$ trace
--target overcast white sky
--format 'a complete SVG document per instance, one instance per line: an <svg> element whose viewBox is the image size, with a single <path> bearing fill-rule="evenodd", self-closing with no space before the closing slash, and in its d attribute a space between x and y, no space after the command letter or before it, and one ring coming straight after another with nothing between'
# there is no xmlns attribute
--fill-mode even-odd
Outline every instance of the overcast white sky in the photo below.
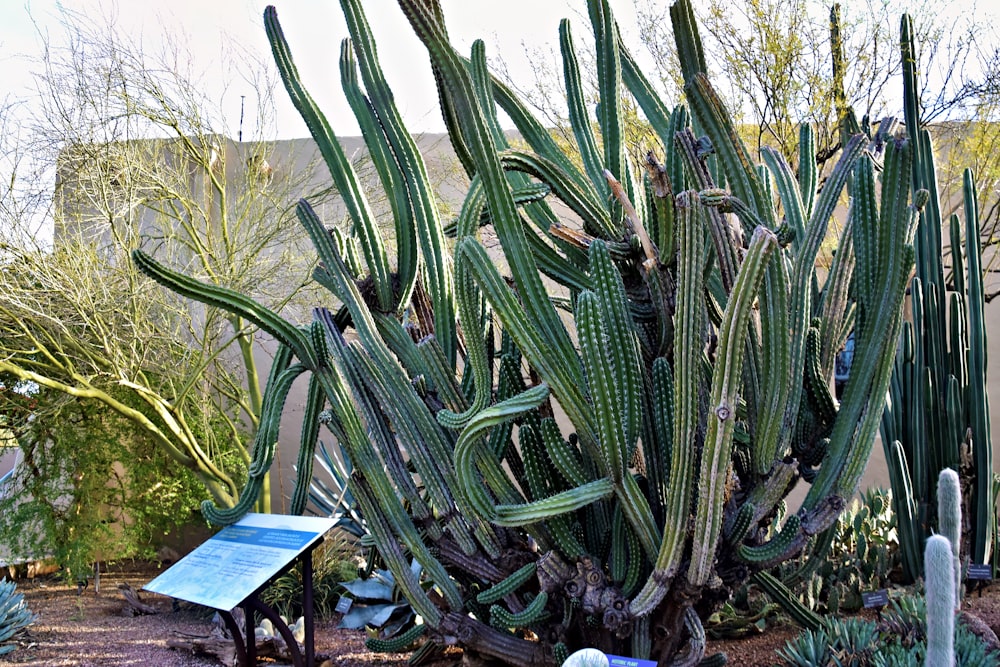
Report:
<svg viewBox="0 0 1000 667"><path fill-rule="evenodd" d="M204 84L212 97L220 98L229 133L234 136L238 127L240 94L252 95L253 89L239 81L226 82L220 65L221 45L226 41L239 44L269 61L270 57L261 19L266 0L169 0L162 2L127 0L0 0L0 63L4 73L0 81L0 99L9 96L20 100L30 95L32 63L26 58L39 53L42 32L58 44L62 36L59 20L61 8L97 16L112 16L119 29L137 38L156 51L167 40L183 39L196 58L195 69L205 72ZM523 46L548 49L558 44L558 22L563 17L574 19L576 38L581 41L588 32L585 0L442 0L451 38L464 54L477 36L485 39L490 57L502 53L520 81L531 76ZM342 137L358 133L340 89L337 65L340 41L347 33L337 0L273 0L303 80ZM395 0L365 0L364 5L378 44L382 65L410 131L438 131L442 129L425 51L413 35ZM283 138L306 136L307 130L282 92L278 91L278 135ZM610 0L627 39L637 40L632 0ZM953 0L948 7L955 14L968 12L973 0ZM999 4L996 0L979 0L980 12ZM899 13L918 0L899 1ZM661 0L664 11L671 0ZM660 0L640 0L658 5Z"/></svg>
<svg viewBox="0 0 1000 667"><path fill-rule="evenodd" d="M265 5L274 3L295 60L308 88L334 125L335 132L342 135L358 133L340 89L338 64L340 40L348 35L337 0L172 0L165 2L94 0L0 0L0 60L6 72L0 81L0 95L29 95L32 65L20 56L39 53L40 31L58 42L62 34L59 24L60 7L86 12L89 16L112 16L117 26L157 50L164 40L183 36L197 57L195 68L206 72L206 85L222 90L219 68L221 44L227 40L241 45L271 61L261 19ZM475 37L487 41L488 53L496 54L498 47L510 61L523 61L521 42L534 46L558 43L558 21L564 17L576 18L577 34L584 34L586 5L582 0L443 0L450 33L457 46L467 54ZM366 0L364 6L377 41L382 65L408 126L414 131L438 131L442 129L425 51L413 34L395 0ZM308 133L281 90L278 132L281 137L299 137ZM251 87L231 84L223 105L233 135L238 124L240 94L252 95ZM632 0L611 0L624 20Z"/></svg>

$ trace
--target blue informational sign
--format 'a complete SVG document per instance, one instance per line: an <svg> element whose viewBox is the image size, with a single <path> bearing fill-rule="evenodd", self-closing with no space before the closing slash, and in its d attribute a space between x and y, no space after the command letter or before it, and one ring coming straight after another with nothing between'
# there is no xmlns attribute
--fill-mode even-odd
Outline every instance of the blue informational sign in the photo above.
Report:
<svg viewBox="0 0 1000 667"><path fill-rule="evenodd" d="M619 656L612 655L608 654L607 657L609 661L609 667L656 667L657 663L655 661Z"/></svg>
<svg viewBox="0 0 1000 667"><path fill-rule="evenodd" d="M239 522L222 530L142 588L147 591L157 593L220 610L230 611L241 603L321 537L336 524L336 519L264 514L248 514Z"/></svg>

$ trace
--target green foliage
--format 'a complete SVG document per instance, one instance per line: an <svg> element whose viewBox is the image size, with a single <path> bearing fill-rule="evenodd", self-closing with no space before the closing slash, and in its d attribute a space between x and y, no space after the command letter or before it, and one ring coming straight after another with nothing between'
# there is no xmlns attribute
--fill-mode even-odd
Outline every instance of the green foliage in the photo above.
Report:
<svg viewBox="0 0 1000 667"><path fill-rule="evenodd" d="M313 609L316 616L321 619L327 619L334 615L338 599L343 593L342 582L349 580L357 575L357 549L349 538L334 531L312 554L313 576ZM280 576L267 588L261 593L261 600L287 618L297 618L303 615L302 600L303 584L301 563Z"/></svg>
<svg viewBox="0 0 1000 667"><path fill-rule="evenodd" d="M70 400L56 392L41 388L28 395L4 390L4 416L19 445L22 457L0 500L0 539L14 558L54 558L68 579L86 579L95 561L151 556L160 545L163 537L194 518L202 486L192 474L181 469L131 422L108 412L91 402ZM39 412L38 405L47 405L46 411Z"/></svg>
<svg viewBox="0 0 1000 667"><path fill-rule="evenodd" d="M892 510L892 491L879 489L868 489L848 507L829 531L814 538L816 542L830 541L826 548L818 549L813 543L803 551L803 556L785 564L776 571L777 576L788 584L798 599L810 609L829 614L858 611L862 606L862 592L884 588L889 584L890 576L901 566L895 516Z"/></svg>
<svg viewBox="0 0 1000 667"><path fill-rule="evenodd" d="M15 636L33 623L36 619L24 602L23 595L16 590L16 584L12 581L0 580L0 656L12 652L17 647L12 641Z"/></svg>
<svg viewBox="0 0 1000 667"><path fill-rule="evenodd" d="M890 605L877 621L854 617L844 619L828 617L819 629L805 631L788 643L778 653L784 667L909 667L925 664L927 645L926 607L922 597L905 596L890 601ZM996 656L988 652L983 642L959 621L954 632L954 663L955 667L992 666L999 664ZM944 665L949 663L937 661L926 664Z"/></svg>

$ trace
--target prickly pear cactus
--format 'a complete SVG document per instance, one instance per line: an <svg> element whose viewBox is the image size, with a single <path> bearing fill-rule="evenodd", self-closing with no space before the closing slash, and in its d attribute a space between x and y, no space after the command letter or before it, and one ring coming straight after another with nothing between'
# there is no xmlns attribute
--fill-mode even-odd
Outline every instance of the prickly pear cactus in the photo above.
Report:
<svg viewBox="0 0 1000 667"><path fill-rule="evenodd" d="M900 136L852 137L818 195L809 129L805 127L799 179L777 151L764 150L763 165L754 165L708 77L688 0L671 7L690 107L666 108L623 46L606 0L590 0L601 98L596 126L585 110L570 25L560 27L567 91L581 162L566 156L510 90L489 75L481 42L466 59L450 46L438 2L399 2L430 55L453 145L472 181L457 221L446 226L437 213L422 157L402 123L385 81L360 0L341 0L350 33L341 50L341 83L362 128L396 225L396 256L390 257L360 181L299 77L273 7L265 12L265 23L282 81L321 149L353 221L350 231L330 232L304 200L296 211L320 258L314 277L331 295L307 325L287 322L247 297L185 278L137 251L136 262L153 278L187 296L240 313L280 340L244 497L233 510L204 509L213 522L231 522L250 507L273 457L278 423L291 383L305 373L310 379L293 507L303 510L317 435L322 427L353 462L351 488L386 564L425 625L423 650L457 642L469 653L512 665L554 665L580 647L677 664L697 664L705 654L703 620L753 574L795 555L812 536L828 528L858 486L879 422L901 320L901 301L913 263L912 232L918 211L910 202L911 145ZM629 162L623 138L621 99L629 91L660 138L642 165ZM847 183L853 202L833 271L817 276L816 259ZM829 395L833 356L852 327L856 337L855 368L839 406ZM767 529L784 498L798 481L811 485L804 501L773 536ZM515 122L528 148L510 147L496 117L500 108ZM477 235L488 224L499 239L504 262L489 254Z"/></svg>

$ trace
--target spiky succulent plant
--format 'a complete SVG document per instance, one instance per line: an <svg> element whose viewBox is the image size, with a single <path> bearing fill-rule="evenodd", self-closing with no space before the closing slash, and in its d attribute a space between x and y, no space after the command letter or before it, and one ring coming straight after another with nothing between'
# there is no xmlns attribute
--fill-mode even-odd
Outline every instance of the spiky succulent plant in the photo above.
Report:
<svg viewBox="0 0 1000 667"><path fill-rule="evenodd" d="M553 665L570 651L592 645L607 653L696 665L705 653L704 619L753 573L780 563L832 524L860 481L878 425L901 320L901 303L914 258L911 238L918 210L910 201L911 144L903 136L852 136L818 194L811 132L804 126L798 176L778 152L764 148L762 165L755 165L709 80L689 0L671 7L688 105L666 109L625 48L606 0L588 2L596 43L600 101L596 123L587 115L569 22L560 27L568 99L580 162L565 154L510 90L488 73L482 42L465 58L451 48L438 2L399 2L430 57L452 143L471 181L449 246L421 156L402 122L384 78L360 0L341 0L351 37L341 48L341 83L362 130L392 212L397 254L391 258L362 186L330 126L302 84L273 7L264 13L267 32L284 85L311 130L353 221L350 230L329 231L305 200L296 211L320 258L313 278L332 293L310 323L296 326L244 296L184 277L136 251L135 260L150 276L186 296L239 313L279 340L245 494L232 510L204 507L212 522L232 522L249 509L272 461L282 407L296 377L310 377L293 510L305 507L317 434L324 427L353 463L350 487L385 563L422 621L426 646L458 643L467 651L513 665ZM622 129L622 98L629 91L659 138L642 165L629 162ZM817 273L817 258L845 186L853 200L832 271ZM833 354L853 327L856 364L839 405L830 396ZM804 501L773 534L767 530L779 506L799 478L811 484ZM500 108L514 121L527 148L511 147L496 118ZM478 237L485 224L499 237L502 258L490 255Z"/></svg>

